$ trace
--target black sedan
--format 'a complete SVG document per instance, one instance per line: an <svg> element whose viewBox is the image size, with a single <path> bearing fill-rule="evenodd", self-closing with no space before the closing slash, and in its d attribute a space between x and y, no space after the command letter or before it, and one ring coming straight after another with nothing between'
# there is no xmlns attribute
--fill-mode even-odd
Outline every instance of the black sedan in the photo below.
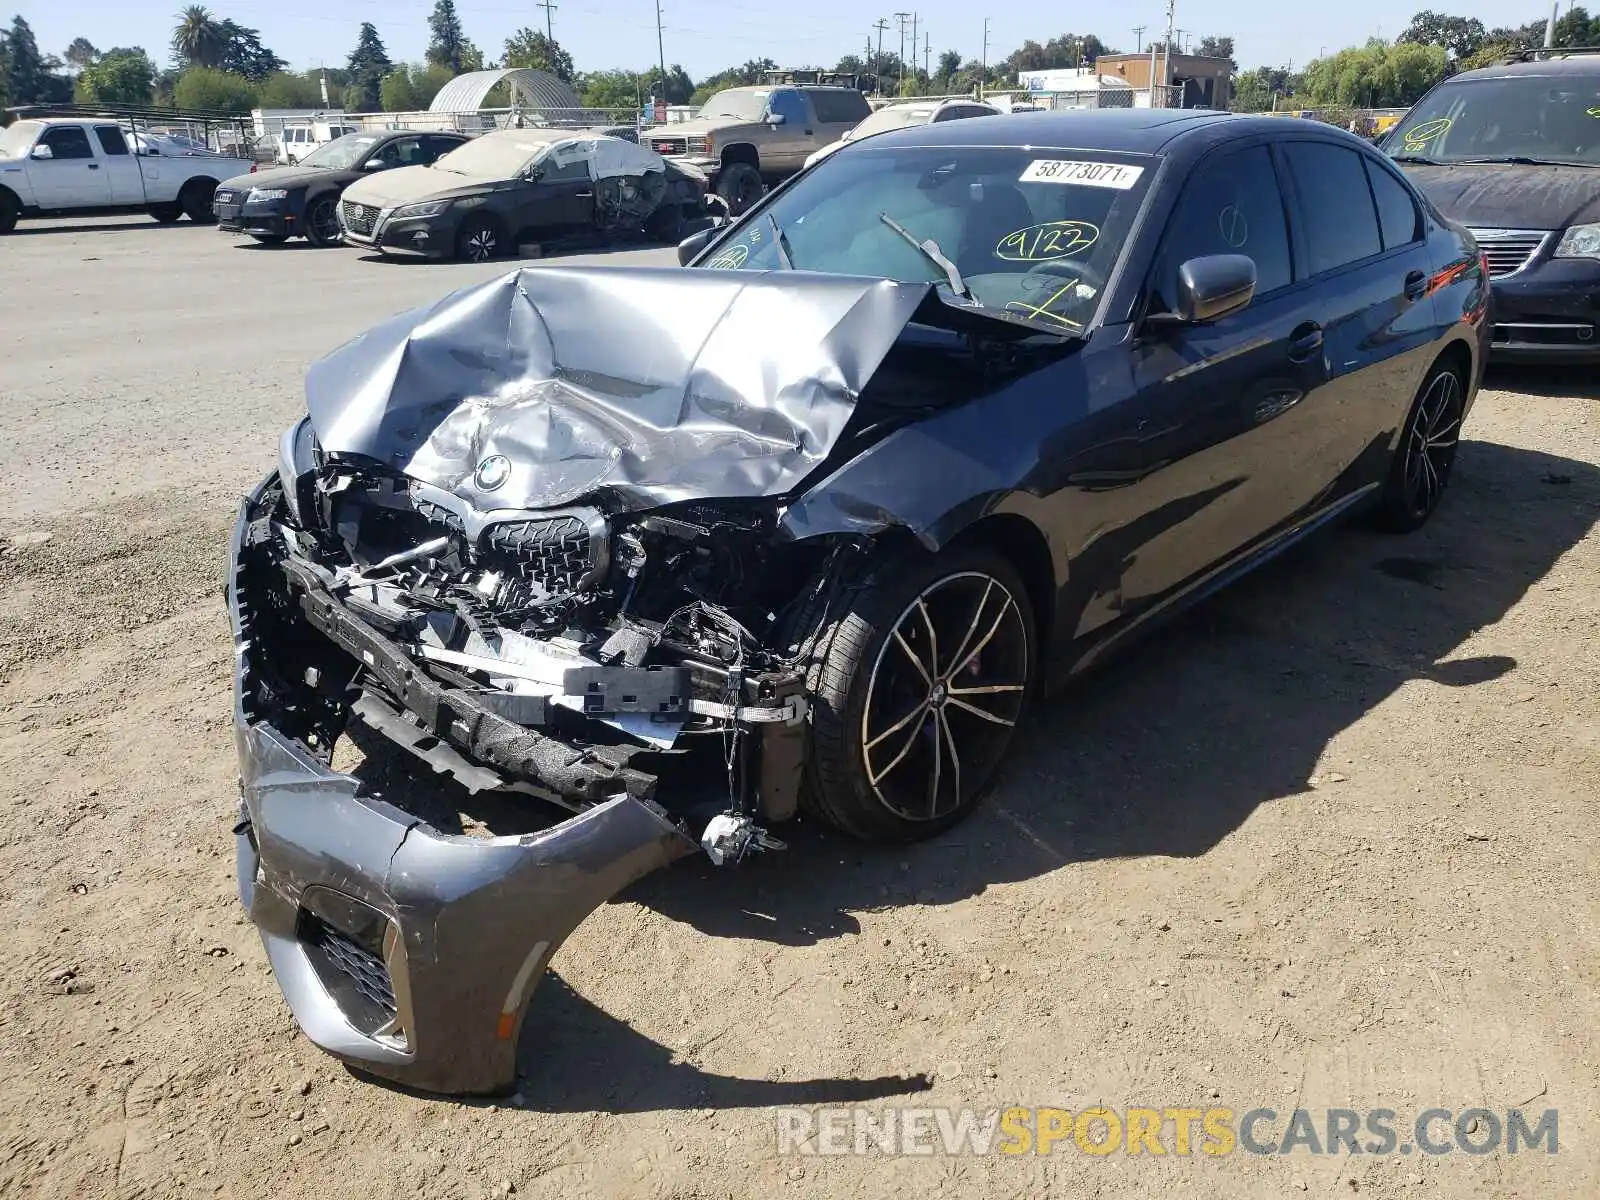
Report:
<svg viewBox="0 0 1600 1200"><path fill-rule="evenodd" d="M261 243L276 244L298 235L317 247L340 242L337 207L342 192L351 184L373 172L408 166L425 166L469 140L461 134L393 131L348 134L322 146L294 165L239 176L222 183L213 195L213 210L222 231L248 234Z"/></svg>
<svg viewBox="0 0 1600 1200"><path fill-rule="evenodd" d="M479 261L514 253L523 242L644 232L667 241L681 236L684 219L703 216L708 177L692 166L668 161L639 145L632 129L566 129L547 126L490 131L434 164L366 179L351 187L340 206L339 218L344 241L381 253Z"/></svg>
<svg viewBox="0 0 1600 1200"><path fill-rule="evenodd" d="M422 1089L479 1092L509 1085L533 982L578 920L638 876L699 847L719 866L780 845L767 831L801 807L863 840L932 836L969 813L1005 769L1030 701L1141 632L1323 526L1360 513L1394 532L1418 529L1441 503L1486 355L1490 283L1471 236L1437 217L1389 160L1351 134L1315 124L1192 112L1135 111L988 117L893 132L842 148L727 226L684 244L692 269L560 267L516 271L389 320L312 367L306 416L281 439L279 465L244 502L236 527L228 598L236 641L240 890L298 1020L316 1042L374 1072ZM468 787L499 793L524 818L515 837L456 837L329 765L350 721Z"/></svg>

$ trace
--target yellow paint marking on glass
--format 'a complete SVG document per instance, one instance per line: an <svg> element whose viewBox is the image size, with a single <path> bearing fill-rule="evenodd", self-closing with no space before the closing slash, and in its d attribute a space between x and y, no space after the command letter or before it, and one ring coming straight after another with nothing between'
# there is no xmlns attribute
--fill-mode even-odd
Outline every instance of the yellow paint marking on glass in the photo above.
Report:
<svg viewBox="0 0 1600 1200"><path fill-rule="evenodd" d="M1032 318L1045 318L1055 321L1073 329L1083 329L1082 324L1060 314L1048 311L1050 306L1060 298L1078 287L1081 281L1073 280L1054 292L1041 305L1032 305L1020 300L1009 301L1005 306L1006 311L1016 312Z"/></svg>
<svg viewBox="0 0 1600 1200"><path fill-rule="evenodd" d="M994 256L1005 261L1028 262L1049 261L1081 253L1095 243L1099 235L1098 227L1087 222L1068 220L1061 220L1042 223L1016 230L1004 236L995 247Z"/></svg>
<svg viewBox="0 0 1600 1200"><path fill-rule="evenodd" d="M1404 149L1410 152L1419 152L1426 149L1429 142L1447 132L1453 123L1452 118L1442 117L1421 124L1407 131L1404 136Z"/></svg>
<svg viewBox="0 0 1600 1200"><path fill-rule="evenodd" d="M741 244L736 244L707 263L707 267L711 269L740 269L748 259L749 248Z"/></svg>
<svg viewBox="0 0 1600 1200"><path fill-rule="evenodd" d="M1592 118L1600 119L1600 106L1593 106L1586 109L1586 115Z"/></svg>

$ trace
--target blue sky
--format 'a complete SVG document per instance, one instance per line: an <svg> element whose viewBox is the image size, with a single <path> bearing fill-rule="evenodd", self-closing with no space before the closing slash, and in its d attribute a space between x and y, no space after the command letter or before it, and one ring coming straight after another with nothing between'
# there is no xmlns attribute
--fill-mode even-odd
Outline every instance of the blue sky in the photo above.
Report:
<svg viewBox="0 0 1600 1200"><path fill-rule="evenodd" d="M890 3L882 13L850 0L662 0L666 58L699 78L738 61L766 56L786 65L833 62L842 54L863 51L871 24L881 16L891 21L884 48L899 45ZM1241 66L1301 64L1319 53L1379 35L1393 38L1416 9L1430 6L1498 24L1519 24L1544 16L1539 4L1503 6L1412 0L1398 7L1380 0L1350 0L1338 5L1291 5L1278 0L1177 0L1175 25L1195 35L1232 34ZM393 59L420 60L427 40L426 18L434 0L388 0L381 4L351 0L214 0L212 12L260 30L265 44L299 68L343 64L362 20L373 20ZM19 11L33 27L43 50L59 54L75 36L87 36L96 46L142 45L161 61L180 0L9 0L0 0L0 20ZM558 0L553 16L556 38L573 54L579 70L646 65L657 59L653 0ZM1119 48L1133 49L1133 25L1165 28L1163 0L1128 0L1096 9L1096 16L996 2L990 10L990 58L1002 58L1028 37L1041 41L1064 31L1092 32ZM902 7L921 4L919 29L931 31L935 56L946 48L977 58L982 47L983 5L957 0L899 0ZM545 13L531 0L456 0L468 36L494 56L507 35L523 24L543 28Z"/></svg>

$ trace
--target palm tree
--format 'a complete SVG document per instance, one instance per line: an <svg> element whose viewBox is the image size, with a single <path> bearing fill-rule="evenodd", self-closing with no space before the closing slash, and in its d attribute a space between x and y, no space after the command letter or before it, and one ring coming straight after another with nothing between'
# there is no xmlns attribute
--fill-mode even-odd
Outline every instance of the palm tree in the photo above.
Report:
<svg viewBox="0 0 1600 1200"><path fill-rule="evenodd" d="M179 16L179 23L174 29L171 43L174 53L190 65L216 67L220 65L226 48L226 36L221 25L203 5L189 5Z"/></svg>

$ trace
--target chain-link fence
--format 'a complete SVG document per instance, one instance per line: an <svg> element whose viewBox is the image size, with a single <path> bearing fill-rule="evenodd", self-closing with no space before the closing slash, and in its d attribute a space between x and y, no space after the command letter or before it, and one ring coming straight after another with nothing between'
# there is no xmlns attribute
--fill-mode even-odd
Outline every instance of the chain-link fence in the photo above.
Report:
<svg viewBox="0 0 1600 1200"><path fill-rule="evenodd" d="M345 121L363 130L411 130L473 134L507 128L603 128L628 127L637 130L641 124L642 112L636 108L501 108L453 112L418 111L347 114Z"/></svg>

